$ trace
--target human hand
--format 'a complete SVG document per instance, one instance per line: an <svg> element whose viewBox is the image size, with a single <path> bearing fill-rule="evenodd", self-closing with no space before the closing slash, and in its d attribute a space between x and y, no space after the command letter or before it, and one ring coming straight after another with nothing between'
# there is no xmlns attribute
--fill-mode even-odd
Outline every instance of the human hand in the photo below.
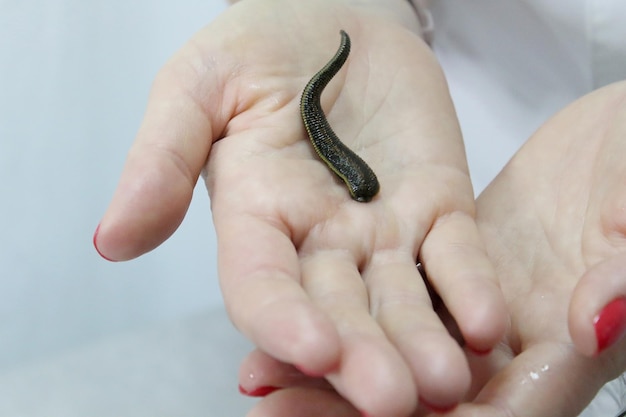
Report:
<svg viewBox="0 0 626 417"><path fill-rule="evenodd" d="M626 341L617 341L626 329L626 242L624 238L626 190L624 183L626 168L622 156L626 150L626 82L598 90L571 105L548 122L518 153L489 188L480 196L478 204L478 221L499 274L501 285L511 310L512 326L505 339L513 359L502 353L505 364L484 376L490 380L475 400L485 405L469 407L477 414L468 414L462 406L454 416L481 415L576 416L591 400L602 385L626 371Z"/></svg>
<svg viewBox="0 0 626 417"><path fill-rule="evenodd" d="M462 142L443 76L428 47L404 26L411 11L406 1L371 2L371 8L324 1L249 0L237 4L199 34L163 69L155 82L143 125L131 150L117 190L93 240L102 255L115 260L128 260L156 247L171 234L183 219L199 174L204 170L218 241L219 273L226 306L235 325L264 351L313 375L324 375L351 403L373 415L404 415L415 407L417 396L441 406L457 403L470 385L469 368L462 351L433 312L424 283L414 266L418 256L427 267L431 281L457 320L466 343L476 350L488 350L500 339L506 324L505 307L473 218L474 204ZM332 56L338 45L340 28L352 36L352 51L347 63L326 90L321 100L331 125L346 144L357 151L377 173L382 189L370 204L357 203L316 156L307 142L298 109L299 96L306 82Z"/></svg>
<svg viewBox="0 0 626 417"><path fill-rule="evenodd" d="M622 157L626 151L626 82L607 87L581 99L553 118L533 136L478 199L478 222L496 266L511 315L511 325L502 343L488 356L468 355L473 377L468 401L446 415L452 417L501 417L515 415L534 417L576 416L592 399L601 386L626 371L626 340L620 340L626 326L626 314L622 306L626 295L625 187L626 167ZM308 417L352 417L360 414L321 380L312 380L258 350L243 362L240 377L243 381L252 373L260 385L286 388L269 396L257 405L249 417L301 415ZM424 409L414 414L423 415Z"/></svg>

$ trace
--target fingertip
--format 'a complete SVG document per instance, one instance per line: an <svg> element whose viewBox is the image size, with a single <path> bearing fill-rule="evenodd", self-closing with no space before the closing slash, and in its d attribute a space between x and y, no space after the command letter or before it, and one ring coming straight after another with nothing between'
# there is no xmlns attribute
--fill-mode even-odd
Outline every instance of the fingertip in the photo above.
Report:
<svg viewBox="0 0 626 417"><path fill-rule="evenodd" d="M510 317L504 297L499 287L495 282L472 275L467 277L461 276L461 280L464 284L461 291L456 292L446 305L448 309L454 318L466 346L469 350L479 355L487 354L501 341L510 325Z"/></svg>
<svg viewBox="0 0 626 417"><path fill-rule="evenodd" d="M579 311L570 309L568 323L569 333L576 350L587 357L591 357L596 354L598 345L594 336L592 324L592 319L588 324Z"/></svg>
<svg viewBox="0 0 626 417"><path fill-rule="evenodd" d="M570 332L575 345L579 352L590 357L599 355L612 346L618 341L623 338L626 333L626 297L619 297L611 301L598 312L592 319L592 326L575 323L570 326Z"/></svg>
<svg viewBox="0 0 626 417"><path fill-rule="evenodd" d="M409 415L416 409L418 392L409 368L393 347L386 342L377 338L364 335L355 335L344 340L344 349L341 366L338 373L329 377L330 382L335 386L339 393L364 414L374 417L389 415Z"/></svg>
<svg viewBox="0 0 626 417"><path fill-rule="evenodd" d="M442 414L450 412L454 410L458 405L458 403L456 403L448 405L440 406L442 405L433 404L430 402L420 397L420 403L429 410L437 414Z"/></svg>
<svg viewBox="0 0 626 417"><path fill-rule="evenodd" d="M626 268L626 257L622 254L601 262L591 268L582 276L573 292L568 313L568 323L570 335L577 350L584 355L591 357L601 353L623 337L626 332L626 277L623 272Z"/></svg>
<svg viewBox="0 0 626 417"><path fill-rule="evenodd" d="M292 365L277 360L259 349L256 349L248 354L241 364L239 370L239 391L243 394L249 396L258 396L271 393L278 389L301 387L327 389L331 388L327 380L323 378L309 376L304 374Z"/></svg>
<svg viewBox="0 0 626 417"><path fill-rule="evenodd" d="M238 388L240 394L250 397L264 397L282 388L279 387L269 386L262 386L252 390L248 390L241 385L239 385Z"/></svg>
<svg viewBox="0 0 626 417"><path fill-rule="evenodd" d="M286 388L273 393L255 404L253 408L247 415L247 417L266 417L270 416L275 417L295 416L310 417L355 417L359 415L352 405L333 391L328 389L302 388Z"/></svg>
<svg viewBox="0 0 626 417"><path fill-rule="evenodd" d="M451 216L428 235L421 249L421 255L431 283L456 321L465 341L473 350L482 352L491 350L503 337L509 325L508 309L499 282L496 270L488 255L473 218L466 215Z"/></svg>
<svg viewBox="0 0 626 417"><path fill-rule="evenodd" d="M129 161L110 204L94 235L93 243L100 256L111 261L123 261L135 258L156 248L174 232L183 220L190 203L194 187L168 164L155 161Z"/></svg>
<svg viewBox="0 0 626 417"><path fill-rule="evenodd" d="M92 239L92 243L95 249L100 256L101 257L106 260L112 262L116 262L116 260L110 258L104 255L101 251L98 246L98 237L101 225L100 223L99 223L96 228L93 235Z"/></svg>
<svg viewBox="0 0 626 417"><path fill-rule="evenodd" d="M328 372L332 371L332 368L327 371L323 371L323 373L308 368L302 365L295 364L294 367L300 372L304 375L313 378L320 378L325 376Z"/></svg>
<svg viewBox="0 0 626 417"><path fill-rule="evenodd" d="M238 375L238 382L240 389L249 392L260 386L265 386L276 385L276 379L274 374L282 372L284 364L259 350L255 349L246 356L240 365Z"/></svg>
<svg viewBox="0 0 626 417"><path fill-rule="evenodd" d="M477 354L482 355L488 354L503 338L510 323L510 319L506 305L501 293L498 288L497 290L485 292L479 302L473 304L474 307L460 316L460 328L468 348Z"/></svg>
<svg viewBox="0 0 626 417"><path fill-rule="evenodd" d="M420 402L429 404L429 409L447 409L453 407L463 400L469 390L471 383L471 375L468 362L462 350L454 340L445 334L437 332L429 334L423 334L420 341L414 343L421 345L414 350L420 354L410 358L411 367L414 371L414 376L417 382Z"/></svg>
<svg viewBox="0 0 626 417"><path fill-rule="evenodd" d="M618 297L606 305L594 318L593 322L596 335L597 349L597 354L601 353L623 337L626 330L626 297Z"/></svg>
<svg viewBox="0 0 626 417"><path fill-rule="evenodd" d="M271 308L266 308L256 314L255 326L250 329L252 340L265 352L283 362L289 363L309 376L323 376L336 370L339 365L341 353L341 343L337 330L328 317L308 302L303 302L295 300L285 300L278 303Z"/></svg>

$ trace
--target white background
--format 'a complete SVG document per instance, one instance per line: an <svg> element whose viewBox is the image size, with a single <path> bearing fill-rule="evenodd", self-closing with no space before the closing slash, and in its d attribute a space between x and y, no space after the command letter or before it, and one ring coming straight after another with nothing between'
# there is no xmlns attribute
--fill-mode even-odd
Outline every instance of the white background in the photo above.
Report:
<svg viewBox="0 0 626 417"><path fill-rule="evenodd" d="M195 410L218 410L218 415L233 415L242 401L225 396L235 392L234 364L221 373L214 365L227 356L240 357L231 348L240 342L228 337L224 319L184 322L189 336L177 327L152 337L124 339L123 344L97 344L115 337L177 320L222 306L216 275L216 246L205 188L201 183L183 225L165 245L135 261L115 264L102 260L91 246L93 232L115 188L127 152L141 120L152 79L166 60L195 32L215 18L227 6L220 0L147 1L93 0L0 0L0 372L8 373L0 394L12 389L25 400L14 407L26 416L23 405L38 397L42 407L66 399L58 415L92 415L114 399L124 408L122 394L127 391L130 409L136 406L134 395L156 387L161 379L168 393L179 387L178 415L185 415L179 405L199 399L188 415L199 415ZM437 33L434 46L446 71L465 136L470 166L477 191L483 188L521 144L550 115L579 96L616 76L623 79L623 67L608 65L597 57L624 58L624 54L607 53L595 44L605 39L609 28L623 31L623 13L602 13L625 3L592 2L595 8L587 10L563 1L565 8L537 12L546 2L521 1L495 2L452 0L433 2ZM163 378L168 372L149 374L160 364L164 369L172 361L176 377L183 368L215 371L208 383L196 383L203 378L185 374L181 380ZM76 391L85 386L84 368L99 376L90 386L96 394L85 396L85 412L68 413L76 403ZM26 365L54 355L60 358L50 368ZM145 377L137 384L119 387L120 375ZM207 396L223 403L225 412L200 402ZM622 45L624 37L617 33L599 46ZM91 354L62 356L83 346L95 346ZM212 343L226 340L214 349L213 361L202 364ZM119 362L104 377L90 368L95 360L99 371ZM144 406L166 400L158 389ZM204 343L187 343L205 328ZM173 345L146 356L165 340ZM595 66L614 69L613 75L595 71ZM59 381L65 374L70 382L61 388ZM26 367L23 377L10 371ZM138 415L152 415L143 408ZM224 391L214 390L220 382ZM195 348L195 355L184 350Z"/></svg>
<svg viewBox="0 0 626 417"><path fill-rule="evenodd" d="M173 2L153 0L126 1L116 0L40 0L22 1L0 0L0 372L29 361L159 322L171 320L222 304L216 277L216 251L208 198L202 183L197 189L192 206L180 230L164 245L138 260L115 264L102 260L91 246L92 235L115 188L128 149L140 124L152 80L160 67L193 34L227 7L221 0L184 0Z"/></svg>

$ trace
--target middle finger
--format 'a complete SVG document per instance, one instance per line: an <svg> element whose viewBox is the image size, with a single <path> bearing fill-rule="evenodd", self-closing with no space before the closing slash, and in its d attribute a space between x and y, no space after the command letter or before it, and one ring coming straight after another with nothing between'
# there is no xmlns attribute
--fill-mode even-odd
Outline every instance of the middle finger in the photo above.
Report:
<svg viewBox="0 0 626 417"><path fill-rule="evenodd" d="M370 310L389 340L403 357L410 368L422 403L434 410L445 410L453 407L462 400L470 386L471 378L468 364L462 349L450 334L433 308L426 285L416 266L411 253L400 251L386 251L375 254L365 274L366 283L370 296Z"/></svg>
<svg viewBox="0 0 626 417"><path fill-rule="evenodd" d="M338 392L364 413L373 417L389 415L408 415L415 408L417 401L417 392L410 372L405 362L369 313L368 294L355 261L348 251L337 250L317 251L301 260L302 286L312 299L335 323L340 336L342 349L340 362L336 370L325 376Z"/></svg>

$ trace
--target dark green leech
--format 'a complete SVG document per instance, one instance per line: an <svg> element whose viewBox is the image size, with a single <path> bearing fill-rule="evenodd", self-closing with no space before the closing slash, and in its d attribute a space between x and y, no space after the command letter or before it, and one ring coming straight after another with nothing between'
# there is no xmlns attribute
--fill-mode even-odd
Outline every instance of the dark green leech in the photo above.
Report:
<svg viewBox="0 0 626 417"><path fill-rule="evenodd" d="M322 92L325 87L341 68L349 55L351 42L348 34L341 30L341 43L335 55L306 85L301 98L300 107L303 122L311 142L318 155L328 166L334 172L345 182L353 199L360 202L369 202L378 193L380 186L376 176L370 167L354 152L341 142L330 126L323 112L320 101Z"/></svg>

